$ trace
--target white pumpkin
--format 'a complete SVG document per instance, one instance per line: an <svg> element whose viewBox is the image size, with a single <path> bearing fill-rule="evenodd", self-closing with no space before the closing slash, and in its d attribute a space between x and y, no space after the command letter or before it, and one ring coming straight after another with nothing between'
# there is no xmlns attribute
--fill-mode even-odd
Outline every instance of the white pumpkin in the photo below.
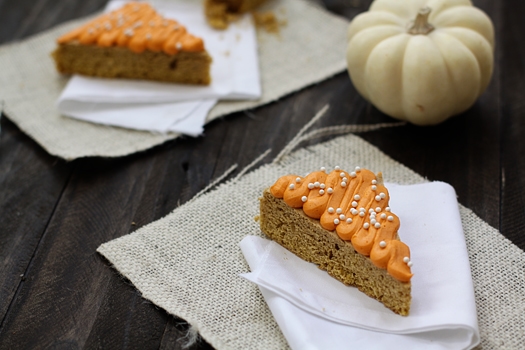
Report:
<svg viewBox="0 0 525 350"><path fill-rule="evenodd" d="M349 74L354 85L360 94L383 112L397 119L406 120L418 125L430 125L439 123L452 116L467 110L485 90L491 78L493 69L494 35L493 25L487 15L473 6L469 0L374 0L368 12L356 16L348 28L348 38L347 61Z"/></svg>

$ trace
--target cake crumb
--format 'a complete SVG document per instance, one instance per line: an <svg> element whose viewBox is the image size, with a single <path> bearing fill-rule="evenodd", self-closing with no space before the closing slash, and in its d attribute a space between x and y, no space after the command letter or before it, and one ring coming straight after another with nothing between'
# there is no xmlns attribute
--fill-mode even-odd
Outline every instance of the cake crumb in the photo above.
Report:
<svg viewBox="0 0 525 350"><path fill-rule="evenodd" d="M269 33L273 33L278 34L280 33L280 27L285 25L287 23L284 21L279 22L273 11L266 11L264 12L252 12L252 14L256 27L264 30Z"/></svg>

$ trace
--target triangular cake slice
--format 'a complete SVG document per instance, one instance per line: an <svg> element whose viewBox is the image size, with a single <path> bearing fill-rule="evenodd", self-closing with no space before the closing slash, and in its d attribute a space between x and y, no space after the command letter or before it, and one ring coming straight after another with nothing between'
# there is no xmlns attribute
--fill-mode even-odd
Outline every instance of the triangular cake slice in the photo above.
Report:
<svg viewBox="0 0 525 350"><path fill-rule="evenodd" d="M212 60L205 49L203 40L189 33L186 28L175 20L165 18L156 12L148 3L131 2L118 9L100 16L80 27L58 38L58 47L53 54L58 72L69 74L78 74L98 77L139 79L192 84L210 84L210 67Z"/></svg>
<svg viewBox="0 0 525 350"><path fill-rule="evenodd" d="M328 173L322 168L305 176L290 175L279 178L274 185L264 191L263 196L260 200L260 214L259 219L261 230L272 239L304 260L314 263L344 284L354 286L367 295L379 301L396 313L405 316L409 314L411 298L411 268L410 251L408 246L399 240L398 231L401 220L389 209L389 194L383 183L381 174L376 175L371 171L357 167L354 171L349 173L336 167L332 172Z"/></svg>

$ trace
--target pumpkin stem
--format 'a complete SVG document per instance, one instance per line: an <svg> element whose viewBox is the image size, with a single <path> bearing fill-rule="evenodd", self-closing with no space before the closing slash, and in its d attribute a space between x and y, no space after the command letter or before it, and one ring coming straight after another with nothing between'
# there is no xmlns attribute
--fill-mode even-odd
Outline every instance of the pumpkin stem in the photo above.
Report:
<svg viewBox="0 0 525 350"><path fill-rule="evenodd" d="M414 35L425 35L431 33L435 28L427 21L431 11L430 7L426 6L426 7L421 8L418 12L417 16L408 30L408 33Z"/></svg>

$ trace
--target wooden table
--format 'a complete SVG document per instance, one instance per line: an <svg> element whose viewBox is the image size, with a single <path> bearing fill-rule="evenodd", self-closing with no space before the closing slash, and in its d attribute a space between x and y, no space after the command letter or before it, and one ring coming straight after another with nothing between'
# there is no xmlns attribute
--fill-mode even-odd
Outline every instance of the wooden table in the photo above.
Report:
<svg viewBox="0 0 525 350"><path fill-rule="evenodd" d="M315 127L345 124L368 124L393 121L364 101L357 93L345 72L269 105L244 113L236 113L207 125L204 137L178 139L139 154L117 159L83 159L67 162L49 155L4 116L1 121L0 156L0 349L59 348L180 348L187 326L184 322L149 303L95 251L100 244L129 233L164 216L189 199L233 164L238 163L241 169L266 150L272 147L272 153L264 162L273 158L320 108L328 103L332 106L328 113ZM446 181L455 187L460 203L469 208L521 248L525 249L525 26L525 2L478 0L476 4L490 15L495 24L497 43L494 76L488 89L471 110L436 127L418 127L410 125L367 133L362 136L390 156L431 180ZM106 0L77 1L21 0L0 0L0 43L12 42L39 32L67 20L87 15L103 8ZM352 18L369 7L371 0L326 0L325 5L330 11ZM194 348L209 348L204 341Z"/></svg>

